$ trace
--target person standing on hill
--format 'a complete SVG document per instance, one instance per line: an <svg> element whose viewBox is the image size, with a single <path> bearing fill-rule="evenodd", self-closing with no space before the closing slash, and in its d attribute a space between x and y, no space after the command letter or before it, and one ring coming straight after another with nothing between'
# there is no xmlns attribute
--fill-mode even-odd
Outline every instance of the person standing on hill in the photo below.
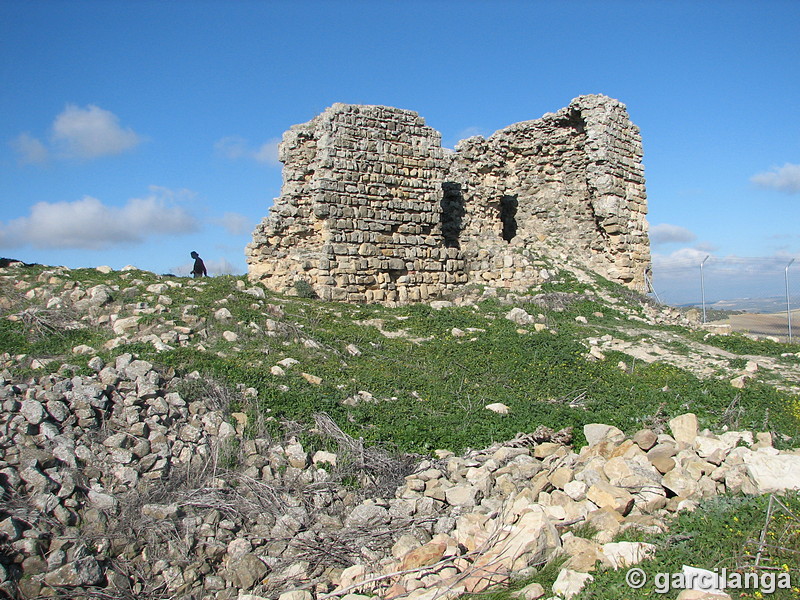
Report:
<svg viewBox="0 0 800 600"><path fill-rule="evenodd" d="M192 270L192 274L194 278L196 278L208 275L205 265L203 261L200 257L196 251L192 251L190 255L194 260L194 265Z"/></svg>

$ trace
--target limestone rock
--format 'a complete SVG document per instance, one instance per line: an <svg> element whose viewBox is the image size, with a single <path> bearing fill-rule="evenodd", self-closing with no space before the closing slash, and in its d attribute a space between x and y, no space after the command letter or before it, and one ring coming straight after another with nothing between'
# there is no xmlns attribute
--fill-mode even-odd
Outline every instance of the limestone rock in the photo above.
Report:
<svg viewBox="0 0 800 600"><path fill-rule="evenodd" d="M583 427L585 437L589 446L595 446L602 440L608 440L614 442L621 442L625 437L622 431L613 426L602 424L588 424Z"/></svg>
<svg viewBox="0 0 800 600"><path fill-rule="evenodd" d="M562 569L552 587L553 593L568 600L579 593L587 584L595 579L592 575L568 569Z"/></svg>
<svg viewBox="0 0 800 600"><path fill-rule="evenodd" d="M267 575L269 569L265 563L257 556L251 553L246 553L230 564L225 572L225 578L235 586L246 590L250 589Z"/></svg>
<svg viewBox="0 0 800 600"><path fill-rule="evenodd" d="M498 414L508 414L510 410L508 406L502 403L493 403L485 406L484 408Z"/></svg>
<svg viewBox="0 0 800 600"><path fill-rule="evenodd" d="M617 542L613 543L607 543L602 546L602 553L608 559L613 569L618 569L630 567L654 556L656 549L655 545L642 542Z"/></svg>
<svg viewBox="0 0 800 600"><path fill-rule="evenodd" d="M783 491L800 489L800 455L774 454L767 452L768 449L763 449L756 452L749 452L742 457L748 474L754 483L759 494L783 492Z"/></svg>
<svg viewBox="0 0 800 600"><path fill-rule="evenodd" d="M101 567L95 558L91 556L87 556L78 560L68 563L57 569L46 574L44 578L45 583L50 586L78 587L83 586L92 586L100 584L104 577Z"/></svg>
<svg viewBox="0 0 800 600"><path fill-rule="evenodd" d="M679 443L688 445L693 443L698 433L698 423L696 415L692 413L686 413L670 420L669 425L673 438Z"/></svg>
<svg viewBox="0 0 800 600"><path fill-rule="evenodd" d="M505 316L505 318L519 325L527 325L532 323L535 321L534 317L529 314L522 308L515 307L508 312Z"/></svg>

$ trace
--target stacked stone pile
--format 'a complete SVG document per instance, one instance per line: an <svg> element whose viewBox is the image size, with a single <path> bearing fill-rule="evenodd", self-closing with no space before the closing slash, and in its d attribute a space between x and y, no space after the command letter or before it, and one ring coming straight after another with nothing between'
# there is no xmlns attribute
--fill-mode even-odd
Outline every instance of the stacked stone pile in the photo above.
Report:
<svg viewBox="0 0 800 600"><path fill-rule="evenodd" d="M48 375L24 383L13 380L8 369L17 366L11 356L4 355L0 392L0 483L4 499L0 508L0 541L8 551L2 559L0 589L13 598L62 597L76 598L93 591L115 597L235 598L247 589L269 590L316 580L326 571L325 549L335 552L334 564L350 564L359 556L379 557L388 552L391 536L370 520L369 510L356 507L362 497L334 478L337 455L321 451L309 456L293 438L282 444L268 438L242 439L246 414L225 412L218 394L187 402L174 387L199 380L181 380L153 369L153 364L123 354L110 366L96 358L89 361L96 374L79 376ZM415 520L396 517L391 526L412 529ZM241 390L246 398L254 390Z"/></svg>
<svg viewBox="0 0 800 600"><path fill-rule="evenodd" d="M100 592L106 597L179 598L340 597L355 594L383 597L431 598L483 590L529 570L561 551L571 556L554 592L568 597L593 568L629 564L653 551L648 545L612 544L614 534L631 526L649 532L662 531L670 515L722 491L759 493L799 486L800 455L773 449L769 434L699 432L693 414L671 420L671 435L644 430L629 438L607 425L586 425L587 445L577 452L568 445L568 433L541 431L459 457L441 450L436 459L422 460L395 493L378 497L342 483L341 468L356 459L345 452L310 452L294 439L280 442L267 437L242 438L247 415L228 413L214 394L188 401L176 389L181 380L131 356L123 354L111 365L91 358L92 375L51 374L23 382L12 378L13 358L5 354L0 391L0 482L3 492L0 527L3 549L0 588L10 597L81 597ZM600 531L592 540L569 534L570 526L585 521ZM239 390L245 399L253 390Z"/></svg>
<svg viewBox="0 0 800 600"><path fill-rule="evenodd" d="M206 283L201 280L184 280L170 276L159 277L159 281L149 283L137 276L146 274L133 267L123 268L119 276L126 284L84 286L81 281L72 279L69 269L60 267L42 272L35 280L18 277L20 266L0 271L2 280L13 282L11 288L18 298L0 296L0 310L11 312L4 317L14 321L25 321L32 328L76 329L91 326L109 329L114 334L102 347L111 351L125 343L140 342L151 344L158 352L182 346L201 346L209 337L209 319L196 314L199 306L190 300L192 292L199 291ZM298 334L297 329L283 322L283 310L281 306L265 302L265 290L259 286L248 287L242 279L236 282L236 291L252 297L254 308L262 309L267 317L262 324L234 322L230 310L225 307L226 297L216 301L219 306L212 313L211 326L219 329L225 323L236 329L249 329L269 337ZM93 355L97 349L82 344L72 351L76 354ZM49 362L48 358L34 357L31 367L40 368ZM237 341L239 334L233 331L223 331L222 336L229 341ZM31 306L23 311L14 312L24 302ZM104 273L111 272L109 267L97 267ZM187 300L180 304L179 295L187 295ZM154 276L147 273L148 280Z"/></svg>
<svg viewBox="0 0 800 600"><path fill-rule="evenodd" d="M205 320L192 313L198 306L190 304L183 305L180 325L164 317L156 318L166 314L175 301L174 292L186 286L199 286L201 282L184 282L173 277L166 277L161 282L147 284L137 276L138 269L126 267L119 276L127 282L127 286L99 284L87 287L70 278L69 268L57 268L42 272L34 282L24 279L15 280L15 269L8 270L5 280L14 280L13 289L34 307L7 317L11 320L27 320L35 324L41 321L57 327L69 329L91 325L111 328L116 337L108 342L107 347L111 349L133 339L149 343L160 350L186 345L206 337ZM6 298L2 309L9 310L15 306L15 299ZM100 266L97 271L110 272L110 268ZM91 349L84 349L84 353L92 353Z"/></svg>

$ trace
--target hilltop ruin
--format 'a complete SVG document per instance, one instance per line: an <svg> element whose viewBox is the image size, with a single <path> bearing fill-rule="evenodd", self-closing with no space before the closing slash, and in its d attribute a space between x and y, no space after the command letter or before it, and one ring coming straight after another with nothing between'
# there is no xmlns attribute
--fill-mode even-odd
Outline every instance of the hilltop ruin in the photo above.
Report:
<svg viewBox="0 0 800 600"><path fill-rule="evenodd" d="M282 192L267 216L256 228L246 252L250 278L276 291L289 291L299 279L308 282L322 299L356 302L420 302L470 283L521 290L542 282L543 257L564 257L624 285L642 290L650 256L646 217L647 208L640 133L621 102L599 94L577 97L567 107L536 120L514 124L486 138L474 137L461 141L453 152L441 146L441 134L427 125L416 112L389 107L336 104L308 122L288 129L280 146L280 160L284 163Z"/></svg>

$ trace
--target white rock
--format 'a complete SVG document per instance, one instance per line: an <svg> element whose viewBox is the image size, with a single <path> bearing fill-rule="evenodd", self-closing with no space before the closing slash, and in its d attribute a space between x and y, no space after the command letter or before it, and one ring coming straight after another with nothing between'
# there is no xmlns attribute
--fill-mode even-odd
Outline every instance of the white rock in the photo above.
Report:
<svg viewBox="0 0 800 600"><path fill-rule="evenodd" d="M565 484L563 490L572 500L580 501L586 498L587 485L584 481L573 480Z"/></svg>
<svg viewBox="0 0 800 600"><path fill-rule="evenodd" d="M453 303L449 301L445 301L437 300L430 303L431 308L435 310L440 310L444 308L448 308L453 306Z"/></svg>
<svg viewBox="0 0 800 600"><path fill-rule="evenodd" d="M625 436L623 432L614 426L594 423L584 425L584 435L589 446L593 446L603 440L609 440L618 443L624 440Z"/></svg>
<svg viewBox="0 0 800 600"><path fill-rule="evenodd" d="M465 484L461 484L449 488L444 492L448 503L454 506L473 507L477 504L478 488L474 486Z"/></svg>
<svg viewBox="0 0 800 600"><path fill-rule="evenodd" d="M749 381L753 378L746 375L740 375L730 381L731 386L737 389L744 389Z"/></svg>
<svg viewBox="0 0 800 600"><path fill-rule="evenodd" d="M527 325L533 323L535 319L523 309L516 307L508 312L505 316L505 318L519 325Z"/></svg>
<svg viewBox="0 0 800 600"><path fill-rule="evenodd" d="M773 448L763 448L758 451L744 454L743 458L748 474L755 484L760 494L800 489L800 456L787 454L772 454L766 451Z"/></svg>
<svg viewBox="0 0 800 600"><path fill-rule="evenodd" d="M635 565L644 560L654 556L656 548L654 544L639 542L615 542L603 544L602 551L615 570L628 567Z"/></svg>
<svg viewBox="0 0 800 600"><path fill-rule="evenodd" d="M113 330L116 335L123 335L138 328L139 316L129 316L131 317L118 318L114 321L112 326Z"/></svg>
<svg viewBox="0 0 800 600"><path fill-rule="evenodd" d="M705 592L715 594L721 594L725 593L715 584L719 583L719 574L709 570L691 566L682 565L682 573L684 577L684 584L688 586L687 589Z"/></svg>
<svg viewBox="0 0 800 600"><path fill-rule="evenodd" d="M493 403L485 406L484 408L493 412L500 414L507 414L510 412L510 408L506 405L502 403Z"/></svg>
<svg viewBox="0 0 800 600"><path fill-rule="evenodd" d="M698 434L698 423L696 415L692 413L687 413L677 416L669 421L669 426L673 437L678 443L691 444L693 443Z"/></svg>
<svg viewBox="0 0 800 600"><path fill-rule="evenodd" d="M313 596L308 590L293 590L282 593L277 600L312 600Z"/></svg>
<svg viewBox="0 0 800 600"><path fill-rule="evenodd" d="M223 321L232 319L232 314L228 308L223 307L217 310L214 314L215 319L219 321Z"/></svg>
<svg viewBox="0 0 800 600"><path fill-rule="evenodd" d="M568 600L580 592L584 588L586 584L594 580L593 576L587 573L583 573L566 569L562 569L552 587L552 592Z"/></svg>
<svg viewBox="0 0 800 600"><path fill-rule="evenodd" d="M93 354L96 352L95 349L88 345L82 344L72 348L72 352L75 354L84 355Z"/></svg>
<svg viewBox="0 0 800 600"><path fill-rule="evenodd" d="M254 287L243 290L243 292L256 298L261 299L265 299L265 293L263 288L258 287Z"/></svg>
<svg viewBox="0 0 800 600"><path fill-rule="evenodd" d="M589 351L589 356L601 361L606 359L604 358L606 358L604 353L597 347L596 346L592 346Z"/></svg>
<svg viewBox="0 0 800 600"><path fill-rule="evenodd" d="M312 462L315 466L319 463L327 463L331 465L336 466L338 458L337 454L330 452L320 450L320 451L315 452L312 458Z"/></svg>

